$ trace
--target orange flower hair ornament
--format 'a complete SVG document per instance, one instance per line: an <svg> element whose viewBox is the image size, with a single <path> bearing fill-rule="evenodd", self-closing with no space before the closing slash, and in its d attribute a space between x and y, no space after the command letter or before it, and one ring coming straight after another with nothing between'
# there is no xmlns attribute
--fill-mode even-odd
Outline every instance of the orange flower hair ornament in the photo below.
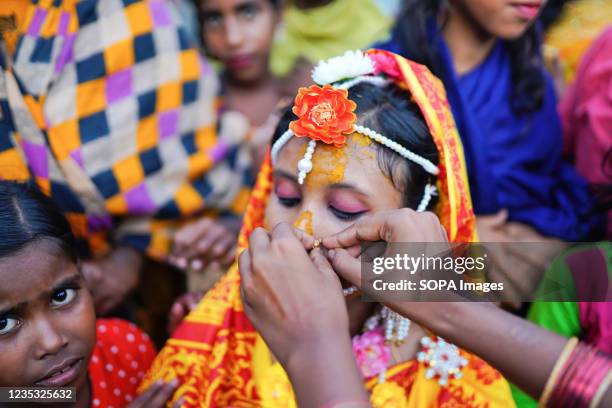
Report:
<svg viewBox="0 0 612 408"><path fill-rule="evenodd" d="M365 54L360 51L348 51L342 56L320 62L313 70L312 77L316 85L300 89L296 97L292 110L298 119L290 123L289 128L273 145L271 149L272 165L276 164L279 152L292 137L306 137L310 139L304 157L298 162L298 182L302 184L313 166L312 159L318 141L338 147L344 146L348 135L354 132L362 134L394 151L401 156L423 167L424 171L436 176L440 171L435 164L374 130L357 124L356 103L348 98L348 89L357 84L365 82L384 87L390 81L384 77L396 78L397 68L390 61L384 59L384 55L375 53ZM422 199L417 208L418 212L426 211L432 196L436 194L436 187L432 184L427 184Z"/></svg>

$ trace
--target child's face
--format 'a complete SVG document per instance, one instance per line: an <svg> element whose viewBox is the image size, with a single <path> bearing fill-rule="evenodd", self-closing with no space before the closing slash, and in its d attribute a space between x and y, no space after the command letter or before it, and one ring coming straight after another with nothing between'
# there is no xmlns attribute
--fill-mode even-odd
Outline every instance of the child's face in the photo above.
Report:
<svg viewBox="0 0 612 408"><path fill-rule="evenodd" d="M270 0L201 0L201 12L203 19L203 40L206 48L212 55L223 63L231 76L239 81L247 83L259 80L268 73L268 59L276 25L278 21L278 12L273 6Z"/></svg>
<svg viewBox="0 0 612 408"><path fill-rule="evenodd" d="M544 6L547 0L459 0L459 6L464 8L468 15L489 34L502 39L507 40L515 39L522 35L526 30L535 20Z"/></svg>
<svg viewBox="0 0 612 408"><path fill-rule="evenodd" d="M76 387L78 393L86 384L88 365L95 341L95 314L91 297L75 264L51 241L41 240L29 245L16 255L0 260L0 362L0 386L29 386Z"/></svg>
<svg viewBox="0 0 612 408"><path fill-rule="evenodd" d="M363 215L373 212L401 208L402 193L395 188L391 180L382 173L378 164L377 152L374 143L365 136L354 134L349 137L346 146L338 148L318 142L313 158L313 169L307 176L303 185L297 183L297 163L303 157L309 138L292 138L282 149L279 155L278 162L274 169L272 192L266 208L265 225L269 230L281 222L289 222L318 239L338 232L348 227Z"/></svg>

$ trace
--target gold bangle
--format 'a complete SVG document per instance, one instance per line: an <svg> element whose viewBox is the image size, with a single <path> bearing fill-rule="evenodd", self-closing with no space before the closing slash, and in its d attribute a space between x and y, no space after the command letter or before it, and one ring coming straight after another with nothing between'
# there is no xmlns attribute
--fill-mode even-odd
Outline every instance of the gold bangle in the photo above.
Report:
<svg viewBox="0 0 612 408"><path fill-rule="evenodd" d="M575 337L573 337L568 340L558 358L548 378L541 396L538 403L538 408L545 408L556 384L559 375L565 364L575 348L578 343L578 339Z"/></svg>
<svg viewBox="0 0 612 408"><path fill-rule="evenodd" d="M599 386L592 400L589 405L589 408L597 408L606 392L610 386L612 382L612 372L609 372Z"/></svg>

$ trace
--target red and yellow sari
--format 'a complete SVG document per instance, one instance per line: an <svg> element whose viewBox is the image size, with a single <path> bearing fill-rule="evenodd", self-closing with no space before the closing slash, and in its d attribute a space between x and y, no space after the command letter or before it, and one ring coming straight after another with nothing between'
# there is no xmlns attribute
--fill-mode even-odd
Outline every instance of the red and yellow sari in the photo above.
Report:
<svg viewBox="0 0 612 408"><path fill-rule="evenodd" d="M177 376L181 383L175 395L175 400L182 397L187 407L296 407L289 381L281 366L273 360L271 353L252 326L244 313L239 291L239 276L236 263L226 275L185 319L161 351L145 378L141 389L160 379L169 380ZM442 85L425 67L385 51L387 60L398 69L394 80L409 92L422 111L440 153L440 173L438 178L439 202L436 210L452 242L469 242L477 240L474 215L471 203L462 148ZM508 385L499 373L478 358L462 351L469 363L463 370L463 377L443 387L436 381L424 378L425 366L414 359L388 368L386 382L378 384L377 378L366 379L365 385L372 393L371 401L374 407L502 407L514 406ZM261 170L246 214L239 241L240 247L245 249L250 231L263 224L264 212L271 188L271 166L269 156Z"/></svg>

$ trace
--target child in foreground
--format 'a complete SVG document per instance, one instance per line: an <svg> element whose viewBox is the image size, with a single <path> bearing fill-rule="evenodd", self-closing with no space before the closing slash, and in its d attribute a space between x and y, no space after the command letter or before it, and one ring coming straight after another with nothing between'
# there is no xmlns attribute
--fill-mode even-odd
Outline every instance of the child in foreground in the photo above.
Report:
<svg viewBox="0 0 612 408"><path fill-rule="evenodd" d="M69 225L59 209L44 195L27 185L14 182L0 181L0 229L4 232L0 244L0 359L3 363L0 372L0 387L76 387L76 402L72 407L162 407L175 391L178 382L156 382L138 397L136 389L156 354L150 339L134 325L119 319L96 319L91 295L85 285L75 250L75 242Z"/></svg>

